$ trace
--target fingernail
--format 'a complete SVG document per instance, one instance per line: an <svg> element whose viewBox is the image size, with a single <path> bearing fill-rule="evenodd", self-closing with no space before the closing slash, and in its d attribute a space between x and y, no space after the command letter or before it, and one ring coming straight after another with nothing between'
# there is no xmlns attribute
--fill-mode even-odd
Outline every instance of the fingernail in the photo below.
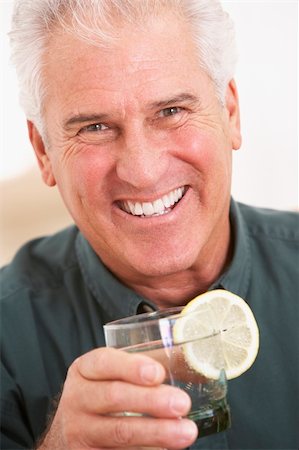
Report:
<svg viewBox="0 0 299 450"><path fill-rule="evenodd" d="M182 392L183 393L173 394L170 400L170 405L171 411L179 416L184 415L187 413L190 408L191 404L191 401L189 397Z"/></svg>
<svg viewBox="0 0 299 450"><path fill-rule="evenodd" d="M155 381L159 378L160 374L160 369L158 365L154 364L146 364L141 367L140 372L142 380L147 383L151 383Z"/></svg>

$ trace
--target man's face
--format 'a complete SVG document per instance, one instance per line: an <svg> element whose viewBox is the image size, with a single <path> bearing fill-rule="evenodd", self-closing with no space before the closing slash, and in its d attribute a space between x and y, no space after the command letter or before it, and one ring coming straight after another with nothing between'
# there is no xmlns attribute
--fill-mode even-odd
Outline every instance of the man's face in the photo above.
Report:
<svg viewBox="0 0 299 450"><path fill-rule="evenodd" d="M186 27L172 18L163 20L142 29L124 29L120 40L110 50L92 46L69 35L53 38L46 60L45 76L49 87L45 109L45 121L49 142L45 155L39 156L44 178L48 184L57 184L67 206L78 226L107 266L122 278L131 279L174 274L196 266L199 260L227 247L231 170L231 150L239 146L239 135L237 101L233 89L228 90L228 107L221 106L215 95L214 87L210 79L199 67L197 53Z"/></svg>

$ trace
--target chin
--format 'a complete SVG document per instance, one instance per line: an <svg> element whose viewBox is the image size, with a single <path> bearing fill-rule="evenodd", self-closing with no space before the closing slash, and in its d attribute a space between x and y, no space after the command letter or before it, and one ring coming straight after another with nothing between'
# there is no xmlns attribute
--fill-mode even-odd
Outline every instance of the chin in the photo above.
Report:
<svg viewBox="0 0 299 450"><path fill-rule="evenodd" d="M180 255L177 253L174 255L160 255L160 257L152 258L154 257L146 257L141 261L136 262L135 266L135 270L141 274L146 277L164 277L171 276L189 269L192 267L196 259L193 255L188 257L185 253Z"/></svg>

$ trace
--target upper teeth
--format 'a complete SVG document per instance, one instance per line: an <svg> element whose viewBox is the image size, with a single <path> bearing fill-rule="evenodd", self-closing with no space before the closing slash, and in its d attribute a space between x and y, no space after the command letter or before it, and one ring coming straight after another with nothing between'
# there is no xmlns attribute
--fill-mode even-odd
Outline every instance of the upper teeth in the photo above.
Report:
<svg viewBox="0 0 299 450"><path fill-rule="evenodd" d="M179 201L182 197L185 191L185 187L181 187L174 190L160 198L152 202L139 202L125 201L121 202L121 207L127 212L133 215L142 216L148 216L159 215L164 214L170 212L172 206Z"/></svg>

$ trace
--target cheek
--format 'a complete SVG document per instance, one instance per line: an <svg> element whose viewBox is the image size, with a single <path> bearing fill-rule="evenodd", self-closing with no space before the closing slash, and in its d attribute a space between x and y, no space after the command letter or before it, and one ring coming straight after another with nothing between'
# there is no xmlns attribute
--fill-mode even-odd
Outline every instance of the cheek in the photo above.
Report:
<svg viewBox="0 0 299 450"><path fill-rule="evenodd" d="M83 146L66 156L58 163L59 167L60 179L58 180L58 185L63 186L64 190L68 190L70 195L75 192L81 197L86 197L90 198L95 195L99 196L107 184L107 176L111 173L113 166L113 162L110 156L105 151L101 151L102 149Z"/></svg>
<svg viewBox="0 0 299 450"><path fill-rule="evenodd" d="M218 163L221 156L221 145L223 146L217 137L211 134L200 132L198 130L189 128L179 133L175 137L175 147L177 150L179 158L191 165L196 169L201 170L205 170Z"/></svg>
<svg viewBox="0 0 299 450"><path fill-rule="evenodd" d="M217 209L216 205L227 201L230 192L231 182L231 164L232 152L223 134L204 132L192 129L187 129L184 133L180 133L176 138L176 147L178 150L177 158L186 163L195 171L195 177L192 178L194 191L199 195L201 204L212 212Z"/></svg>

